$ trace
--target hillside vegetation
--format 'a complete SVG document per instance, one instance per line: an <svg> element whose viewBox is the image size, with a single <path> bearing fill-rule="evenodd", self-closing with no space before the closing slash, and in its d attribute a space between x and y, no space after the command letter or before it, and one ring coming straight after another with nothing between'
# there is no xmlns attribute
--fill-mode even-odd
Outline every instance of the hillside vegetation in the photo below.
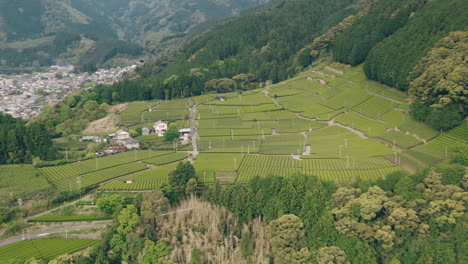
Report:
<svg viewBox="0 0 468 264"><path fill-rule="evenodd" d="M462 0L440 1L349 1L339 0L322 3L312 1L292 0L266 11L244 16L219 26L193 39L177 52L172 55L147 64L138 71L140 78L123 81L111 87L101 87L96 90L107 103L113 103L109 96L113 91L123 95L118 101L161 99L189 96L213 91L220 92L228 92L237 89L245 90L263 85L266 81L274 83L285 80L325 56L331 56L334 60L353 65L363 64L364 71L369 79L374 80L407 92L417 83L411 81L420 73L421 66L417 66L435 45L451 32L466 30L466 5ZM466 114L466 109L456 99L444 104L438 109L426 108L426 115L417 119L428 123L436 129L447 130L457 125ZM446 73L455 71L466 62L463 58L461 61L451 61L451 66L447 63ZM432 60L424 59L424 67L431 65L440 65L442 58L433 56ZM466 46L454 47L448 47L447 52L455 54L457 49L466 53ZM466 80L466 75L451 74L457 76L455 81L460 87ZM448 117L450 121L444 125L437 121L441 115ZM435 98L447 92L438 92L428 95ZM457 94L465 101L466 93L460 90ZM420 100L420 93L412 93L416 101ZM459 35L458 37L462 42L464 37Z"/></svg>

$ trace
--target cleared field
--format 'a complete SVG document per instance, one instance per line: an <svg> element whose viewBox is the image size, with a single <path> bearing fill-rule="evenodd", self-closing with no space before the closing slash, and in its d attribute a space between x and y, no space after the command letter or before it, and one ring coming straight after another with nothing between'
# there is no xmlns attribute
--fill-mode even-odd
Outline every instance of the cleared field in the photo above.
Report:
<svg viewBox="0 0 468 264"><path fill-rule="evenodd" d="M0 263L7 263L14 260L27 260L33 258L40 259L48 261L56 257L61 255L75 252L91 246L97 245L100 240L79 239L50 238L52 239L41 239L17 242L6 246L0 247Z"/></svg>
<svg viewBox="0 0 468 264"><path fill-rule="evenodd" d="M31 165L25 165L0 165L0 194L8 194L11 192L16 194L23 193L29 193L41 191L47 189L51 187L43 175L40 174L38 170Z"/></svg>
<svg viewBox="0 0 468 264"><path fill-rule="evenodd" d="M442 156L446 156L450 157L451 152L453 148L461 144L468 144L468 127L465 125L461 125L447 132L444 132L439 136L432 140L428 143L420 146L416 149L427 151Z"/></svg>
<svg viewBox="0 0 468 264"><path fill-rule="evenodd" d="M28 220L28 222L67 222L86 221L91 221L108 220L113 218L110 216L104 216L84 215L46 215L38 217Z"/></svg>
<svg viewBox="0 0 468 264"><path fill-rule="evenodd" d="M244 155L238 154L231 154L215 153L217 154L209 153L203 153L198 155L194 164L195 168L198 178L199 182L208 183L212 183L214 180L215 174L221 172L233 172L237 171L242 161Z"/></svg>
<svg viewBox="0 0 468 264"><path fill-rule="evenodd" d="M135 150L118 154L77 162L59 166L47 167L39 169L49 180L54 181L59 179L68 177L81 175L87 173L104 169L120 165L166 154L171 153L171 151L162 151L140 150Z"/></svg>
<svg viewBox="0 0 468 264"><path fill-rule="evenodd" d="M295 174L300 173L311 175L315 175L326 181L347 181L353 178L359 178L365 180L374 180L383 177L392 172L402 170L388 161L381 157L362 159L316 159L296 160L288 156L247 155L244 159L239 171L237 182L246 182L256 176L265 177L275 175L289 177Z"/></svg>
<svg viewBox="0 0 468 264"><path fill-rule="evenodd" d="M311 155L303 156L305 158L340 158L340 151L341 153L341 158L348 156L352 158L363 158L371 156L378 156L392 153L392 149L377 141L370 139L365 139L358 136L354 133L348 130L338 126L331 126L324 128L307 133L307 142L311 148Z"/></svg>
<svg viewBox="0 0 468 264"><path fill-rule="evenodd" d="M353 112L349 112L344 114L337 117L335 121L343 125L352 127L365 133L369 136L373 137L377 137L382 135L387 131L387 126L384 124L369 118L365 117Z"/></svg>
<svg viewBox="0 0 468 264"><path fill-rule="evenodd" d="M163 167L148 170L128 176L118 180L109 183L100 187L99 190L111 191L116 190L146 190L157 189L163 184L168 182L168 175L170 171L174 170L177 166L177 164L170 164Z"/></svg>
<svg viewBox="0 0 468 264"><path fill-rule="evenodd" d="M144 163L134 162L130 163L105 169L84 174L77 176L71 176L58 179L49 179L57 188L59 190L65 191L70 190L78 190L79 187L84 188L93 185L118 177L144 170L148 168ZM80 183L77 182L80 181Z"/></svg>

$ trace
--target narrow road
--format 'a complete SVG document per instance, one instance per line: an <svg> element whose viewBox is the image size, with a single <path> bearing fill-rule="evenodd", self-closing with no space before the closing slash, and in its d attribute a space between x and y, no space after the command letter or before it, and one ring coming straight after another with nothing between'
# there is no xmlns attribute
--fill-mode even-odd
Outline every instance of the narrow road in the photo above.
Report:
<svg viewBox="0 0 468 264"><path fill-rule="evenodd" d="M79 224L75 226L67 227L54 228L47 230L40 231L31 233L28 235L26 231L24 235L22 235L6 239L0 242L0 247L3 246L27 239L30 240L37 239L45 237L49 234L55 233L59 233L74 230L86 229L95 228L104 228L108 226L113 220L106 220L104 221L99 221L99 223L93 224L89 223L85 223ZM192 207L194 208L189 208L170 211L159 214L158 216L163 216L181 212L193 210L199 207Z"/></svg>
<svg viewBox="0 0 468 264"><path fill-rule="evenodd" d="M196 126L196 117L198 110L198 106L197 104L193 104L193 105L190 112L190 127L192 135L192 140L191 138L192 143L192 147L193 149L191 152L191 160L193 163L193 159L199 154L197 143L198 136L198 132Z"/></svg>
<svg viewBox="0 0 468 264"><path fill-rule="evenodd" d="M102 222L98 224L92 224L88 223L77 225L78 226L60 228L56 228L44 231L37 232L31 233L29 235L29 239L37 239L42 238L48 234L55 233L64 232L74 230L86 229L91 228L101 228L106 227L110 222L111 224L111 220L110 220L105 223ZM23 235L11 238L1 241L0 242L0 247L3 246L20 241L27 239L28 239L28 235L25 231L24 238L23 240Z"/></svg>
<svg viewBox="0 0 468 264"><path fill-rule="evenodd" d="M367 93L380 98L384 99L400 104L404 103L403 102L396 100L386 96L375 93L368 90L366 90Z"/></svg>

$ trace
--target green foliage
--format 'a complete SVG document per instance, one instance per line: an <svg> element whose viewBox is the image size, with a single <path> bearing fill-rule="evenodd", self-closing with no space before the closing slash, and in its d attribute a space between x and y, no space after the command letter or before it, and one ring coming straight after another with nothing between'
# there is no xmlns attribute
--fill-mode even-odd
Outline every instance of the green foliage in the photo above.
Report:
<svg viewBox="0 0 468 264"><path fill-rule="evenodd" d="M365 62L364 70L368 78L372 79L397 88L401 90L407 90L409 85L408 77L415 66L427 53L437 41L446 36L449 32L459 30L465 30L467 23L465 14L468 10L463 0L451 0L449 1L429 1L415 12L404 26L380 42L373 46ZM380 2L385 5L389 5L395 2ZM350 39L349 42L355 42ZM443 23L444 27L440 27ZM420 3L420 1L414 1Z"/></svg>
<svg viewBox="0 0 468 264"><path fill-rule="evenodd" d="M450 185L449 184L462 187L462 181L464 174L465 176L466 171L465 167L459 164L451 164L447 165L440 165L437 169L436 171L442 175L442 184L446 185Z"/></svg>
<svg viewBox="0 0 468 264"><path fill-rule="evenodd" d="M460 164L464 166L468 166L468 144L464 144L456 146L453 148L451 158L452 156L452 161L455 163Z"/></svg>
<svg viewBox="0 0 468 264"><path fill-rule="evenodd" d="M193 248L191 254L192 252L192 255L191 264L202 264L202 260L201 259L202 255L202 251L201 250L197 248Z"/></svg>
<svg viewBox="0 0 468 264"><path fill-rule="evenodd" d="M310 248L318 248L330 242L335 234L333 224L333 220L330 215L325 203L327 195L321 182L314 176L296 175L295 176L286 178L279 177L253 178L245 184L238 184L232 185L226 188L222 188L218 185L213 186L205 196L210 202L224 206L233 212L243 221L249 221L256 217L260 216L267 221L275 219L284 214L293 214L298 216L304 221L305 231L307 235L307 241Z"/></svg>
<svg viewBox="0 0 468 264"><path fill-rule="evenodd" d="M254 241L253 241L251 233L248 231L243 233L240 241L239 244L241 250L242 256L244 259L248 260L252 254L254 249Z"/></svg>
<svg viewBox="0 0 468 264"><path fill-rule="evenodd" d="M117 207L121 205L123 201L123 197L119 195L113 195L108 197L102 198L98 198L96 202L96 204L100 210L104 212L109 215L111 215L116 211Z"/></svg>
<svg viewBox="0 0 468 264"><path fill-rule="evenodd" d="M169 244L168 246L166 242L161 242L157 244L150 240L146 240L145 242L145 246L143 250L139 256L139 263L146 264L169 264L173 263L169 258L170 249Z"/></svg>
<svg viewBox="0 0 468 264"><path fill-rule="evenodd" d="M300 218L292 214L288 215L284 215L268 224L268 230L269 236L271 240L272 250L275 262L280 263L302 264L307 263L310 256L310 253L306 247L304 225Z"/></svg>
<svg viewBox="0 0 468 264"><path fill-rule="evenodd" d="M333 54L336 60L347 64L356 65L363 62L374 45L375 45L405 25L413 12L424 6L424 2L417 1L409 2L406 0L400 0L388 2L376 2L372 5L367 13L357 18L355 22L337 37L333 50Z"/></svg>
<svg viewBox="0 0 468 264"><path fill-rule="evenodd" d="M458 104L462 107L468 103L468 99L465 93L465 85L467 81L466 65L467 61L463 56L468 50L468 33L463 31L452 32L446 37L438 41L425 57L423 57L413 70L409 76L410 86L409 92L422 101L422 103L430 105L434 108L442 108L452 104Z"/></svg>
<svg viewBox="0 0 468 264"><path fill-rule="evenodd" d="M167 141L172 142L179 138L179 132L178 130L173 128L168 130L164 133L164 137Z"/></svg>
<svg viewBox="0 0 468 264"><path fill-rule="evenodd" d="M0 113L0 164L11 163L9 164L18 163L31 162L34 157L38 157L43 160L52 160L57 158L57 149L53 147L52 139L46 127L43 123L32 123L26 126L26 122L20 119L16 119L6 114Z"/></svg>
<svg viewBox="0 0 468 264"><path fill-rule="evenodd" d="M132 203L125 208L121 210L117 218L118 220L119 225L117 229L117 232L123 235L125 235L132 231L139 223L140 221L140 217L137 212L137 209Z"/></svg>
<svg viewBox="0 0 468 264"><path fill-rule="evenodd" d="M169 173L169 182L176 197L168 197L172 202L176 201L183 197L188 193L186 189L188 183L190 179L197 179L197 176L195 172L195 168L193 166L189 161L184 162L180 161L177 168Z"/></svg>

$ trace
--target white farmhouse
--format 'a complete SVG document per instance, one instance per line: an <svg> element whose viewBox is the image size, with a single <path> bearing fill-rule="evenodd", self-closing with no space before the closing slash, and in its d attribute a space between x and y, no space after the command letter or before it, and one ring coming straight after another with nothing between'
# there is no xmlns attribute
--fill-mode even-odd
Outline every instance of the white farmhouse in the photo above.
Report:
<svg viewBox="0 0 468 264"><path fill-rule="evenodd" d="M130 136L129 132L128 132L124 130L120 130L115 133L116 135L115 139L119 141L125 140L130 138Z"/></svg>
<svg viewBox="0 0 468 264"><path fill-rule="evenodd" d="M183 128L179 130L180 137L179 138L182 142L182 144L187 144L189 141L191 137L191 129L189 128Z"/></svg>
<svg viewBox="0 0 468 264"><path fill-rule="evenodd" d="M154 129L156 134L161 137L162 135L163 137L168 128L168 123L160 120L156 122L155 122L153 127Z"/></svg>

